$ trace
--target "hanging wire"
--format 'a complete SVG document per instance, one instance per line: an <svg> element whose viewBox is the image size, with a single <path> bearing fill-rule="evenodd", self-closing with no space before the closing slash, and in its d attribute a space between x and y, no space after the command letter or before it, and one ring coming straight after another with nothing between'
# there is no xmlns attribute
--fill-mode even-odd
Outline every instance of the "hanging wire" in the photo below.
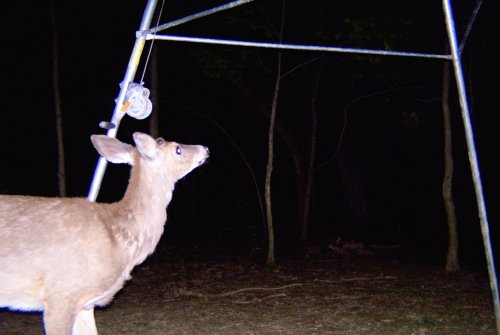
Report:
<svg viewBox="0 0 500 335"><path fill-rule="evenodd" d="M139 83L142 85L144 83L144 79L147 68L154 44L154 38L151 42L147 56L145 62L143 70L141 77L141 79ZM163 0L162 3L158 16L156 25L158 26L160 21L165 3L165 0ZM152 34L154 35L157 33L155 32Z"/></svg>
<svg viewBox="0 0 500 335"><path fill-rule="evenodd" d="M484 0L478 0L473 11L471 18L465 31L459 49L459 54L461 55L467 39L471 31L474 24L483 1Z"/></svg>

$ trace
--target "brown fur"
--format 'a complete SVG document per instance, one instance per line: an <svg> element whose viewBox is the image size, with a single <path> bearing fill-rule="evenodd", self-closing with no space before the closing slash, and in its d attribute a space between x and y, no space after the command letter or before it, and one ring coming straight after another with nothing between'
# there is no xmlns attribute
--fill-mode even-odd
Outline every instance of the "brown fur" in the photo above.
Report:
<svg viewBox="0 0 500 335"><path fill-rule="evenodd" d="M93 313L94 306L100 306L108 303L130 277L133 267L142 262L153 252L163 232L166 216L166 208L171 199L175 183L195 168L205 162L209 155L207 147L196 145L184 145L153 138L146 134L134 133L135 147L103 135L93 135L91 139L98 152L109 161L115 163L127 163L133 166L128 187L122 201L110 204L91 202L84 198L53 198L16 195L0 195L0 306L22 311L40 310L44 312L44 324L46 335L80 334L97 334Z"/></svg>

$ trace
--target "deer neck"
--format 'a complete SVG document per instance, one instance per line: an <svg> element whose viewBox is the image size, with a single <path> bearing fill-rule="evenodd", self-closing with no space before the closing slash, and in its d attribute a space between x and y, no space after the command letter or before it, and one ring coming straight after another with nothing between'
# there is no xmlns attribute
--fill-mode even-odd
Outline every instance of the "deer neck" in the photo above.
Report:
<svg viewBox="0 0 500 335"><path fill-rule="evenodd" d="M144 215L153 214L161 209L165 209L171 201L175 183L175 181L162 175L147 172L148 166L143 166L139 165L132 168L128 187L123 199L126 202L130 209L142 216Z"/></svg>
<svg viewBox="0 0 500 335"><path fill-rule="evenodd" d="M132 168L128 188L121 202L122 220L118 220L123 224L119 226L114 227L113 231L119 243L123 245L129 258L136 264L141 263L147 256L153 252L163 232L167 216L166 209L171 200L175 183L161 176L155 176L155 174L145 173L140 169L146 169L149 167L140 165Z"/></svg>

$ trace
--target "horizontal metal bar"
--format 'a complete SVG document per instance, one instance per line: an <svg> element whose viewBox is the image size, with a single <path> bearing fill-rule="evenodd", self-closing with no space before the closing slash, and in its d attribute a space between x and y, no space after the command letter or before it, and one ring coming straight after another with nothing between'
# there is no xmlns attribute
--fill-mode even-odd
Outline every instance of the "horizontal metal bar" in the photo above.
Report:
<svg viewBox="0 0 500 335"><path fill-rule="evenodd" d="M304 45L280 43L253 42L233 40L195 37L169 35L147 34L146 39L164 40L181 42L202 43L206 44L227 45L266 48L288 50L300 50L311 51L332 52L345 53L362 54L386 56L402 56L407 57L430 58L452 60L451 55L421 53L394 51L367 49L349 48L324 46Z"/></svg>

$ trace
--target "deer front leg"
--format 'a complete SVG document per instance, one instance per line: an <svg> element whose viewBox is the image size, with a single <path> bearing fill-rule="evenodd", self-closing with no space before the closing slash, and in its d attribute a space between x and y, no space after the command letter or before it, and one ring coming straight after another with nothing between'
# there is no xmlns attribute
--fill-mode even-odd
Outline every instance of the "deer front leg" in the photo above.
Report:
<svg viewBox="0 0 500 335"><path fill-rule="evenodd" d="M65 304L47 304L44 310L43 317L45 333L47 335L70 335L72 331L74 320L74 316L72 307L65 306Z"/></svg>

